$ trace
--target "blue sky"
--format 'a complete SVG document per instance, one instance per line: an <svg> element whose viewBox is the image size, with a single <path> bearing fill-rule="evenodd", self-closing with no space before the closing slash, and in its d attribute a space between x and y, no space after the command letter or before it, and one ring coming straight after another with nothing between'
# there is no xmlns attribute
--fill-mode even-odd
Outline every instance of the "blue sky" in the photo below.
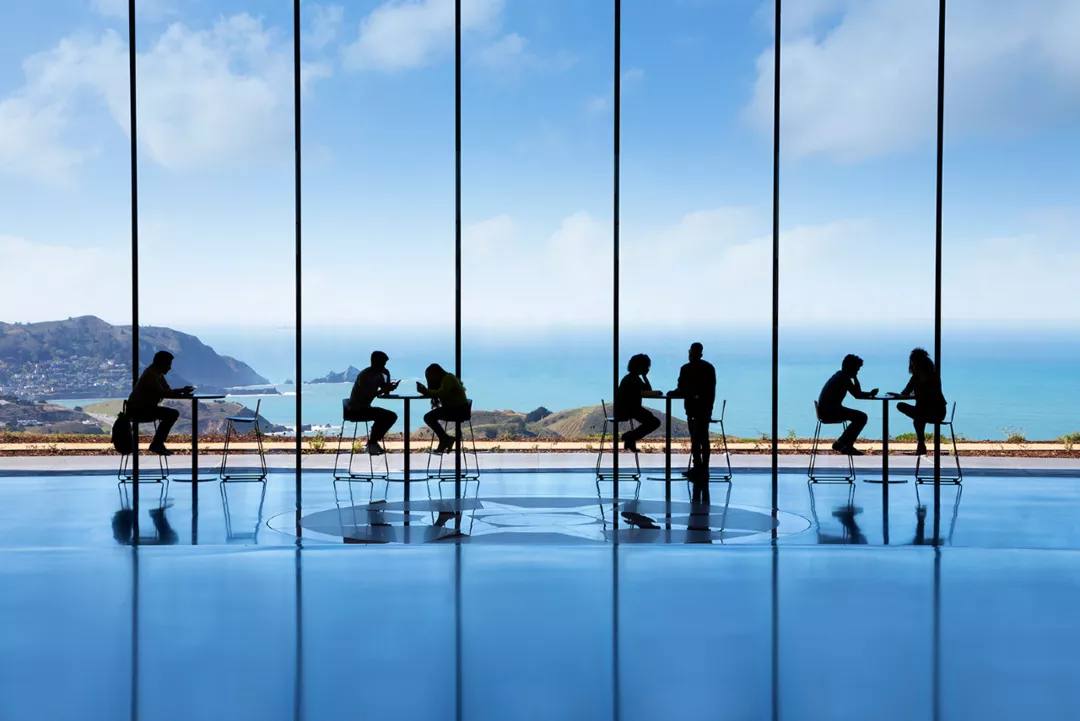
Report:
<svg viewBox="0 0 1080 721"><path fill-rule="evenodd" d="M292 325L292 2L140 0L138 16L142 321L179 327ZM782 314L791 325L925 324L932 322L936 3L932 0L804 0L785 13L783 28ZM464 324L503 333L607 326L610 321L613 7L608 2L475 0L463 4ZM303 8L305 319L306 324L453 329L453 3L446 0L304 4ZM622 160L623 322L628 327L767 324L770 312L772 5L746 0L626 0L623 4ZM1073 41L1080 29L1077 0L969 1L950 11L945 199L946 317L950 323L1080 321L1080 300L1072 290L1080 255L1072 242L1080 215L1080 54ZM8 1L0 37L0 230L6 280L0 291L3 320L36 320L88 313L128 323L129 236L126 0L55 0L48 14Z"/></svg>

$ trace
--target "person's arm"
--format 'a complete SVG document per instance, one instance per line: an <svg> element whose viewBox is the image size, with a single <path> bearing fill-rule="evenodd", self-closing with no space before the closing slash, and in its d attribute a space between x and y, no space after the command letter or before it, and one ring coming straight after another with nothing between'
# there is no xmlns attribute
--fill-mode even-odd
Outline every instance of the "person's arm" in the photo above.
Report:
<svg viewBox="0 0 1080 721"><path fill-rule="evenodd" d="M641 391L642 397L661 397L663 393L653 390L647 376L641 376L642 386Z"/></svg>
<svg viewBox="0 0 1080 721"><path fill-rule="evenodd" d="M687 392L687 383L685 365L680 371L675 390L673 395L686 396Z"/></svg>
<svg viewBox="0 0 1080 721"><path fill-rule="evenodd" d="M159 390L163 398L168 399L178 399L188 397L195 388L188 386L178 389L172 389L169 385L164 375L158 377Z"/></svg>
<svg viewBox="0 0 1080 721"><path fill-rule="evenodd" d="M911 378L903 390L899 395L905 398L913 398L916 380L913 374Z"/></svg>
<svg viewBox="0 0 1080 721"><path fill-rule="evenodd" d="M852 396L858 399L870 399L877 395L878 389L876 388L869 392L863 391L857 378L851 378L851 387L848 389Z"/></svg>
<svg viewBox="0 0 1080 721"><path fill-rule="evenodd" d="M396 381L391 381L389 372L385 372L380 378L376 391L376 396L385 396L395 391L400 383L400 380Z"/></svg>

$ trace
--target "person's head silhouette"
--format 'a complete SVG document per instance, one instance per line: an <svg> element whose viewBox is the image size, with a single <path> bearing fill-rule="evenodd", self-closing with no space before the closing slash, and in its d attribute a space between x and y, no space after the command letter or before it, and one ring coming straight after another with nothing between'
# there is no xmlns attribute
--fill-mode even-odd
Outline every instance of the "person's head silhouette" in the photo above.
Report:
<svg viewBox="0 0 1080 721"><path fill-rule="evenodd" d="M926 350L920 347L917 347L911 351L909 358L909 373L916 375L927 375L933 373L935 366L933 361Z"/></svg>
<svg viewBox="0 0 1080 721"><path fill-rule="evenodd" d="M847 375L854 378L856 376L863 365L863 360L859 357L853 354L847 354L843 360L841 370Z"/></svg>
<svg viewBox="0 0 1080 721"><path fill-rule="evenodd" d="M428 387L432 389L438 389L441 385L447 373L439 364L433 363L426 368L425 373L425 377Z"/></svg>
<svg viewBox="0 0 1080 721"><path fill-rule="evenodd" d="M162 350L155 353L152 364L156 368L162 373L168 373L171 369L174 358L173 354L164 350Z"/></svg>
<svg viewBox="0 0 1080 721"><path fill-rule="evenodd" d="M690 360L697 360L703 358L703 346L700 342L695 342L690 346L688 355Z"/></svg>
<svg viewBox="0 0 1080 721"><path fill-rule="evenodd" d="M642 376L647 375L651 367L651 360L647 354L636 354L630 358L627 368L629 373Z"/></svg>
<svg viewBox="0 0 1080 721"><path fill-rule="evenodd" d="M370 358L371 366L376 369L384 369L389 359L388 355L384 352L377 350L372 352Z"/></svg>

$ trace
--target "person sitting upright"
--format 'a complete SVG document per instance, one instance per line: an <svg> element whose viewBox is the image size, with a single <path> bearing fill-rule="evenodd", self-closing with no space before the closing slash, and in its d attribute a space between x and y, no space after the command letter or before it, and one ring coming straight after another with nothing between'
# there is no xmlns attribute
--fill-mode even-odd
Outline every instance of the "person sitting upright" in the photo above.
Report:
<svg viewBox="0 0 1080 721"><path fill-rule="evenodd" d="M927 452L925 441L925 428L928 423L938 423L944 420L947 412L947 403L942 390L941 381L934 362L924 348L915 348L909 355L909 372L912 378L899 396L914 399L916 404L898 403L896 409L912 419L917 438L917 455L924 456Z"/></svg>
<svg viewBox="0 0 1080 721"><path fill-rule="evenodd" d="M174 356L170 352L162 350L155 354L152 362L141 374L128 400L128 411L133 427L142 422L158 421L157 431L148 449L154 453L167 456L173 453L165 448L165 442L173 426L180 416L176 409L159 405L163 399L189 398L195 388L188 386L178 389L172 389L164 378L171 369ZM192 429L196 434L199 429Z"/></svg>
<svg viewBox="0 0 1080 721"><path fill-rule="evenodd" d="M386 353L376 350L370 355L370 366L359 373L354 383L349 400L344 409L344 421L349 422L372 421L372 425L367 443L367 452L372 455L380 455L386 452L379 443L397 420L397 414L387 409L370 405L376 397L385 396L397 388L400 381L391 381L389 372L386 366L389 359Z"/></svg>
<svg viewBox="0 0 1080 721"><path fill-rule="evenodd" d="M854 447L854 442L867 423L867 414L861 411L845 407L843 402L848 393L859 399L868 399L877 395L878 389L866 392L861 389L857 376L863 364L863 360L856 355L848 354L843 360L841 370L837 371L825 384L819 396L818 405L819 419L824 423L839 423L847 421L848 425L842 434L832 445L833 450L848 455L864 455Z"/></svg>
<svg viewBox="0 0 1080 721"><path fill-rule="evenodd" d="M691 445L692 467L686 474L693 475L699 472L707 473L710 460L709 428L714 405L716 389L716 374L713 365L703 359L703 345L695 341L690 347L688 354L688 362L682 366L677 383L677 395L684 399L684 405L690 436Z"/></svg>
<svg viewBox="0 0 1080 721"><path fill-rule="evenodd" d="M425 414L424 420L440 441L435 453L447 453L453 450L456 438L446 433L439 421L467 421L469 412L465 389L457 377L449 373L438 364L430 364L425 372L426 386L422 383L416 383L419 394L432 398L432 410Z"/></svg>
<svg viewBox="0 0 1080 721"><path fill-rule="evenodd" d="M658 392L653 391L647 377L652 364L648 355L638 354L631 357L627 367L628 372L620 382L614 404L614 418L617 423L634 420L640 424L622 436L624 448L633 452L639 452L635 443L660 427L660 420L642 406L642 397L662 397Z"/></svg>

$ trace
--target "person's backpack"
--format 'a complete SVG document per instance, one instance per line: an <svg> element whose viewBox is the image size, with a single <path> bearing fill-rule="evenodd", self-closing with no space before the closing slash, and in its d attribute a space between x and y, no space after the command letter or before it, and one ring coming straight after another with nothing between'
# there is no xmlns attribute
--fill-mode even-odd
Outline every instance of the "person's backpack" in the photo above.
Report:
<svg viewBox="0 0 1080 721"><path fill-rule="evenodd" d="M127 413L122 411L118 415L113 425L111 439L114 450L123 455L131 454L133 444L131 424Z"/></svg>

